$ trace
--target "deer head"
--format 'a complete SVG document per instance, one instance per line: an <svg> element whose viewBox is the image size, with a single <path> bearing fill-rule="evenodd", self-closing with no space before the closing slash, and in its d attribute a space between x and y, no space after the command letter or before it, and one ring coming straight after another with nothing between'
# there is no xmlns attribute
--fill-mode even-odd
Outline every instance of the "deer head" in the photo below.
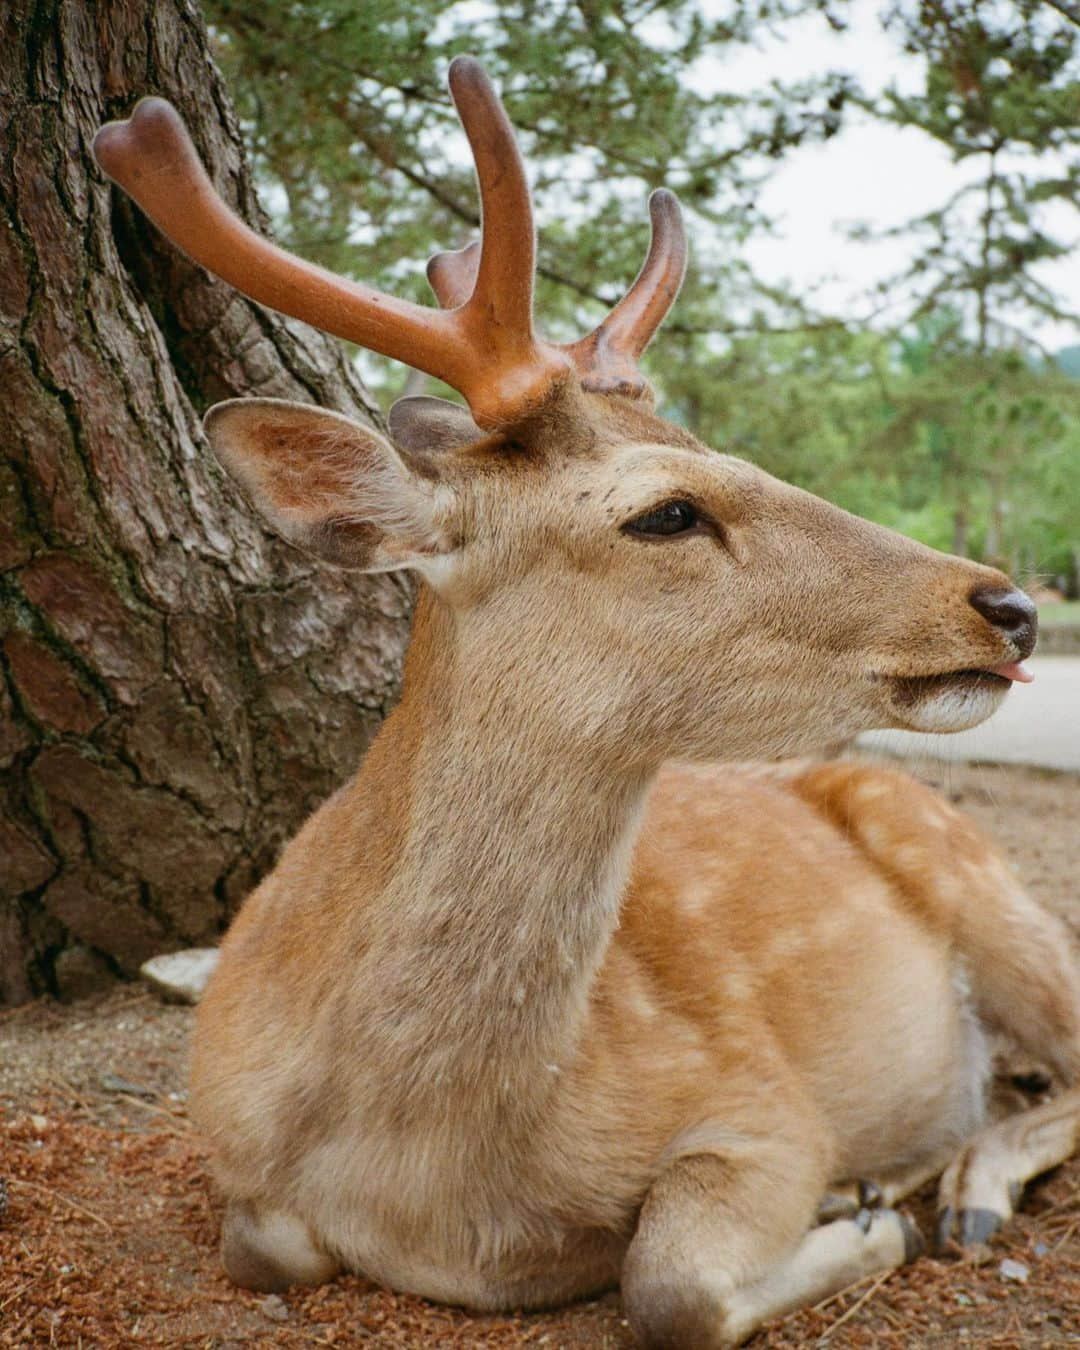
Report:
<svg viewBox="0 0 1080 1350"><path fill-rule="evenodd" d="M435 399L405 399L390 412L390 438L334 414L270 400L239 400L216 406L205 419L211 444L273 526L289 540L340 566L372 570L411 568L428 584L425 600L426 660L453 668L468 689L509 681L545 736L574 737L593 754L641 767L667 757L785 754L875 726L952 732L975 724L994 711L1035 642L1035 607L998 572L938 553L856 518L731 456L716 453L653 413L650 390L635 365L676 297L687 253L678 205L671 193L654 192L649 258L626 296L588 338L562 346L538 338L533 327L534 228L524 169L506 115L479 64L461 57L450 66L450 89L474 153L482 207L482 242L433 260L428 275L444 309L426 309L327 273L280 250L244 226L218 198L175 111L160 99L140 102L130 121L103 127L94 146L99 161L169 237L210 270L258 301L441 378L465 396L470 410Z"/></svg>

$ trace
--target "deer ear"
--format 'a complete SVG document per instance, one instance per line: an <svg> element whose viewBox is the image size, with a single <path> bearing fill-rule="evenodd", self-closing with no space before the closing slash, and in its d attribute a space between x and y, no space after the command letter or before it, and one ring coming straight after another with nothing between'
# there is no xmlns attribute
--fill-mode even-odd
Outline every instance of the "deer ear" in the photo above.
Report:
<svg viewBox="0 0 1080 1350"><path fill-rule="evenodd" d="M292 543L338 566L373 571L418 567L451 549L435 518L440 497L449 491L428 474L417 473L382 435L339 414L292 402L267 399L238 399L218 404L207 412L203 425L214 451L276 532Z"/></svg>

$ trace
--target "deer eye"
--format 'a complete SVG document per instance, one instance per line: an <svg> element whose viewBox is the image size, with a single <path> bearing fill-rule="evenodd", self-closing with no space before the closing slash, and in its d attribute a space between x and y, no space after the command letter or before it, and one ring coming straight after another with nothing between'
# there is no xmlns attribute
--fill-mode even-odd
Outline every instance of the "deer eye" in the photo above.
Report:
<svg viewBox="0 0 1080 1350"><path fill-rule="evenodd" d="M699 522L699 516L696 509L691 503L684 500L673 500L627 522L622 528L627 533L643 537L669 537L683 534L695 528Z"/></svg>

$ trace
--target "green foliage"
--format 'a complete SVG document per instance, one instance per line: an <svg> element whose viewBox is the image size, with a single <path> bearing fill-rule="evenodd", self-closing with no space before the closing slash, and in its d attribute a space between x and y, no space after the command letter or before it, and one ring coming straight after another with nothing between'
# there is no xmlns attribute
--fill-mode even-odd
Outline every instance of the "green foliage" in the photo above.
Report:
<svg viewBox="0 0 1080 1350"><path fill-rule="evenodd" d="M955 329L946 318L901 337L836 328L799 334L748 337L733 343L722 358L709 362L691 353L668 370L664 383L674 414L719 448L741 456L856 513L877 520L938 547L995 560L1011 571L1054 575L1071 571L1080 528L1080 384L1051 363L1032 362L1008 349L981 356L959 341L949 350L937 328Z"/></svg>

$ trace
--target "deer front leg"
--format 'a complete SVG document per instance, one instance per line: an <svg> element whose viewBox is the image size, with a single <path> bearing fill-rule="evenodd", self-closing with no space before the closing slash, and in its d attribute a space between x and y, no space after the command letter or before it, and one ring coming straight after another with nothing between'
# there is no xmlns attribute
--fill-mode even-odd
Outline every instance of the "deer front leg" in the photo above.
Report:
<svg viewBox="0 0 1080 1350"><path fill-rule="evenodd" d="M893 1268L914 1257L921 1246L915 1227L893 1210L881 1209L810 1230L824 1185L821 1161L795 1152L783 1159L771 1148L757 1157L741 1156L737 1161L705 1154L681 1158L657 1179L645 1202L623 1269L622 1286L626 1314L640 1342L651 1350L710 1350L739 1344L766 1321L820 1300L868 1275Z"/></svg>
<svg viewBox="0 0 1080 1350"><path fill-rule="evenodd" d="M1053 1101L1009 1117L977 1133L947 1168L940 1184L937 1239L939 1247L954 1239L963 1244L985 1241L1011 1217L1026 1182L1068 1159L1080 1144L1080 1088L1074 1088Z"/></svg>
<svg viewBox="0 0 1080 1350"><path fill-rule="evenodd" d="M893 1207L922 1188L924 1184L941 1175L947 1166L955 1157L955 1144L905 1167L885 1172L877 1176L831 1185L818 1207L816 1218L818 1223L827 1223L839 1218L853 1218L862 1210Z"/></svg>

